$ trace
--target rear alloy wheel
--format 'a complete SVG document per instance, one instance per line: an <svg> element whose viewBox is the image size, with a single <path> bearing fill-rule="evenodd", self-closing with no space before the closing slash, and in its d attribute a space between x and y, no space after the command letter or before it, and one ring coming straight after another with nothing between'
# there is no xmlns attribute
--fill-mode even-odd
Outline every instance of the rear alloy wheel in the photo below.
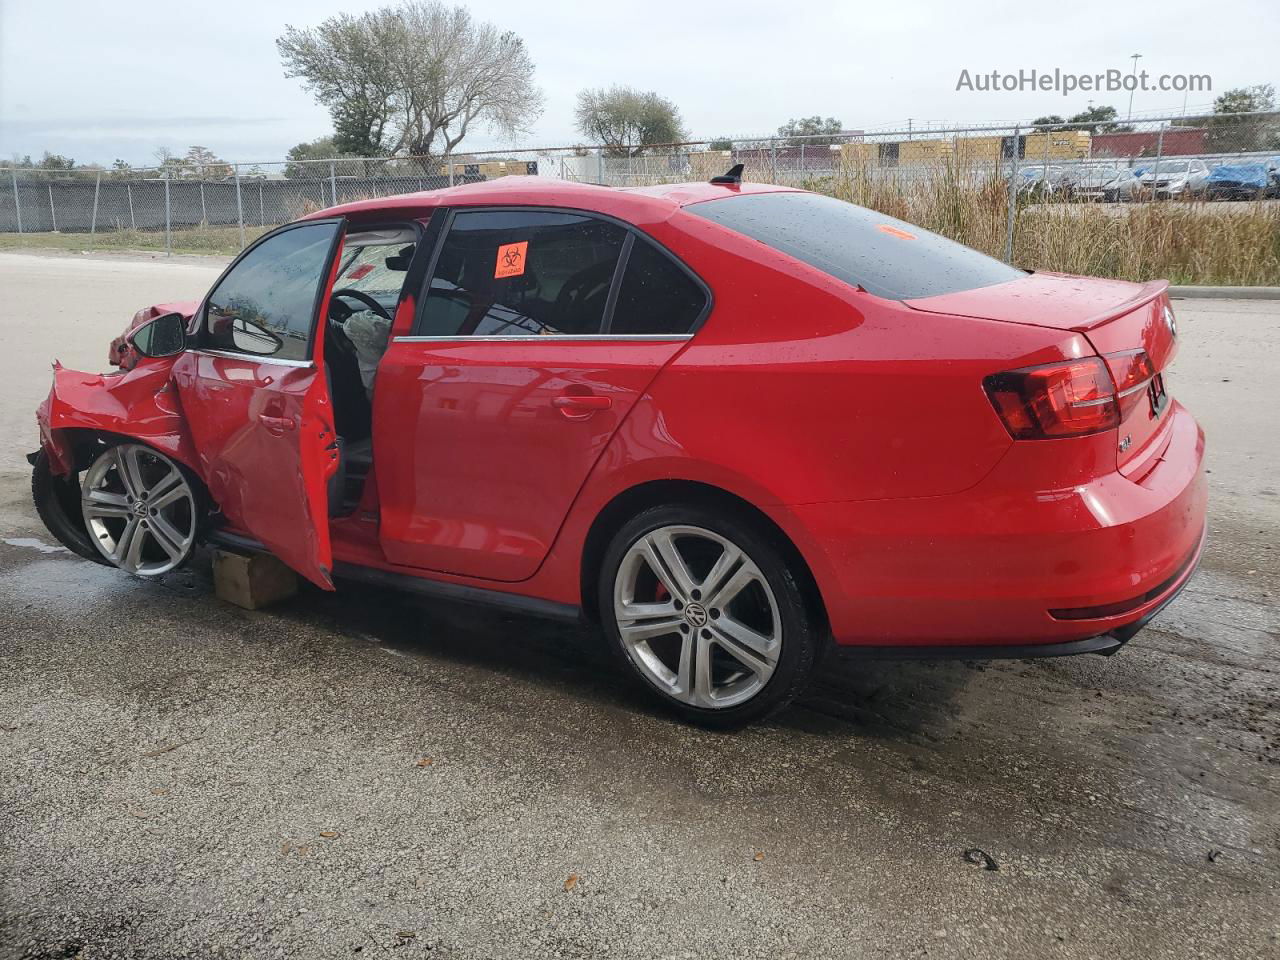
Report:
<svg viewBox="0 0 1280 960"><path fill-rule="evenodd" d="M797 694L807 679L816 648L816 633L805 599L779 551L750 524L700 508L676 506L649 509L620 532L606 556L601 587L601 608L617 649L633 672L683 717L709 726L730 727L756 720L781 708Z"/></svg>
<svg viewBox="0 0 1280 960"><path fill-rule="evenodd" d="M198 518L196 493L181 467L168 457L144 445L124 443L104 449L85 472L81 488L81 507L88 536L108 562L128 572L142 576L156 576L172 571L188 559L195 545Z"/></svg>

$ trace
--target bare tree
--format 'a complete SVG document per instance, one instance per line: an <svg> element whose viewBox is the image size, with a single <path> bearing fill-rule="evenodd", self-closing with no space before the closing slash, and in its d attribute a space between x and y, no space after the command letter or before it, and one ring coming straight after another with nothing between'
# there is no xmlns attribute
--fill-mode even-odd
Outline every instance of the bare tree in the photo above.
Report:
<svg viewBox="0 0 1280 960"><path fill-rule="evenodd" d="M677 106L653 92L642 92L629 87L615 86L608 89L586 89L579 92L575 114L579 131L594 143L601 145L612 156L637 156L653 145L673 143L683 140L685 134Z"/></svg>
<svg viewBox="0 0 1280 960"><path fill-rule="evenodd" d="M232 172L232 166L205 147L200 145L193 145L188 148L187 154L183 159L186 170L193 176L200 179L220 179L230 176Z"/></svg>
<svg viewBox="0 0 1280 960"><path fill-rule="evenodd" d="M334 142L340 152L364 156L402 153L429 158L450 154L478 124L509 137L525 130L542 113L542 93L533 83L534 66L520 38L489 23L475 21L463 6L451 7L437 0L409 0L355 17L345 14L330 18L316 28L301 29L290 26L276 42L288 77L299 77L330 111L335 130Z"/></svg>

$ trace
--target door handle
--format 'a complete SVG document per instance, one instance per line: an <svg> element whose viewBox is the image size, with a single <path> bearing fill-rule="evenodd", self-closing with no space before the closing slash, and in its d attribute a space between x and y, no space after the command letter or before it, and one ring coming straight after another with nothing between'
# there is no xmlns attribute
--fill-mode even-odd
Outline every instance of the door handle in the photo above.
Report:
<svg viewBox="0 0 1280 960"><path fill-rule="evenodd" d="M585 419L598 411L611 408L612 404L612 398L606 396L586 395L561 395L552 398L552 405L559 410L567 419Z"/></svg>
<svg viewBox="0 0 1280 960"><path fill-rule="evenodd" d="M270 432L276 435L281 435L285 432L294 430L296 426L295 422L292 418L273 416L266 414L259 414L258 419L266 428Z"/></svg>

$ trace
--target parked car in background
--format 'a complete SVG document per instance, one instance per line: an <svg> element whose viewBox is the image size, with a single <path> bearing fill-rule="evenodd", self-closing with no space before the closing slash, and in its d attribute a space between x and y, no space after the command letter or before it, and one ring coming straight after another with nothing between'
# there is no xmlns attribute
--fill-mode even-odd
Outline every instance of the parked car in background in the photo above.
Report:
<svg viewBox="0 0 1280 960"><path fill-rule="evenodd" d="M1025 657L1116 652L1189 582L1202 552L1206 511L1203 433L1162 377L1177 350L1177 328L1166 286L1026 272L888 215L801 190L740 182L741 166L715 181L624 190L527 176L343 204L266 233L240 254L201 302L142 310L113 354L124 370L102 375L55 367L53 388L37 413L42 447L32 456L35 505L51 532L74 553L135 575L158 576L187 561L200 541L270 552L325 591L363 582L594 625L624 670L669 707L694 722L727 727L768 715L794 698L828 653L867 657Z"/></svg>
<svg viewBox="0 0 1280 960"><path fill-rule="evenodd" d="M1162 159L1145 166L1139 178L1143 190L1147 196L1157 199L1186 199L1203 196L1210 171L1205 161L1198 159L1184 160L1172 159L1166 160Z"/></svg>
<svg viewBox="0 0 1280 960"><path fill-rule="evenodd" d="M1261 199L1266 196L1273 185L1272 175L1266 162L1253 162L1249 163L1223 163L1210 172L1206 182L1206 195L1211 200L1244 200Z"/></svg>
<svg viewBox="0 0 1280 960"><path fill-rule="evenodd" d="M1065 188L1066 168L1060 165L1044 165L1024 166L1019 171L1020 182L1018 188L1020 193L1041 197L1051 197L1061 195Z"/></svg>
<svg viewBox="0 0 1280 960"><path fill-rule="evenodd" d="M1073 169L1068 176L1066 190L1073 199L1112 202L1132 200L1140 184L1131 169L1119 165L1091 164Z"/></svg>

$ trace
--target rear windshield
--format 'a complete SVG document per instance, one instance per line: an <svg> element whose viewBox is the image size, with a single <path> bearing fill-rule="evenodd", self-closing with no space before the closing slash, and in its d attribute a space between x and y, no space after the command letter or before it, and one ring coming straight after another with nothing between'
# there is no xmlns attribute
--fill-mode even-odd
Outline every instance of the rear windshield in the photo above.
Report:
<svg viewBox="0 0 1280 960"><path fill-rule="evenodd" d="M901 300L929 297L998 284L1023 277L1025 273L977 251L903 221L824 195L799 192L783 192L733 196L689 205L683 209L734 230L882 298Z"/></svg>

